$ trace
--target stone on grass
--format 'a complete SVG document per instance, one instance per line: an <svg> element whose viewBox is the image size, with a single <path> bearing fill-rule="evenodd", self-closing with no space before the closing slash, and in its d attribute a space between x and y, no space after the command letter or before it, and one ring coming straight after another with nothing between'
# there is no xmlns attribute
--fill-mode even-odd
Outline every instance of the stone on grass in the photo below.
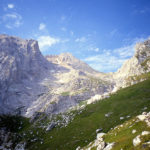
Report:
<svg viewBox="0 0 150 150"><path fill-rule="evenodd" d="M98 133L97 135L97 139L98 139L102 138L105 134L106 133Z"/></svg>
<svg viewBox="0 0 150 150"><path fill-rule="evenodd" d="M148 131L143 131L141 135L143 136L146 135L150 134L150 132Z"/></svg>
<svg viewBox="0 0 150 150"><path fill-rule="evenodd" d="M102 150L111 150L113 147L115 143L108 143L108 145Z"/></svg>
<svg viewBox="0 0 150 150"><path fill-rule="evenodd" d="M141 142L140 135L136 136L133 140L133 145L136 146L140 144Z"/></svg>
<svg viewBox="0 0 150 150"><path fill-rule="evenodd" d="M136 133L136 132L135 128L133 131L132 129L132 134Z"/></svg>

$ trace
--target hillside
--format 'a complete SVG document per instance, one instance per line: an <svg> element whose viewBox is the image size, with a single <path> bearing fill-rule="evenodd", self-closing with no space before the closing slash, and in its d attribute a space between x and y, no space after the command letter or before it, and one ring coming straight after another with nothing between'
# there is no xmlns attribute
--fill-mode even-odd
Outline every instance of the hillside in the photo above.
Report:
<svg viewBox="0 0 150 150"><path fill-rule="evenodd" d="M99 101L94 104L89 105L82 110L78 111L68 112L68 115L74 114L74 119L66 126L59 125L49 131L45 131L48 125L53 122L49 116L42 115L36 120L34 124L28 123L25 121L23 125L18 126L22 128L17 130L20 135L19 141L25 141L27 149L48 150L55 150L53 149L62 150L75 150L78 146L83 147L95 139L96 135L96 130L100 128L103 130L100 132L108 133L108 136L112 132L111 129L125 122L126 121L131 119L145 111L148 112L150 111L150 74L147 74L148 79L142 82L126 88L120 90L116 93L111 95L110 98L105 99L101 101ZM142 125L139 123L136 128L139 128L141 133L141 129L145 128L150 131L144 124ZM108 142L117 141L117 136L116 139L111 139L106 136L106 139ZM54 120L62 120L63 116L59 116ZM128 147L128 143L124 142L123 148ZM122 134L126 134L126 132L122 133L124 130L118 136L121 136ZM7 126L9 125L5 124ZM65 113L64 116L65 118Z"/></svg>

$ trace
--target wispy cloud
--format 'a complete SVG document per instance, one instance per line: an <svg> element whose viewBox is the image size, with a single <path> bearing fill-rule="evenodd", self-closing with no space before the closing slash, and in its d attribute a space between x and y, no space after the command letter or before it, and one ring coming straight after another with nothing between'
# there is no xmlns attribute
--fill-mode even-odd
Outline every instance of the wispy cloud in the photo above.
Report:
<svg viewBox="0 0 150 150"><path fill-rule="evenodd" d="M76 39L75 38L75 42L86 42L87 38L86 40L86 37L81 37Z"/></svg>
<svg viewBox="0 0 150 150"><path fill-rule="evenodd" d="M39 30L44 30L46 27L47 26L43 23L40 23L39 28Z"/></svg>
<svg viewBox="0 0 150 150"><path fill-rule="evenodd" d="M39 39L37 39L39 43L39 48L40 46L41 51L44 51L46 47L51 47L51 46L56 44L60 42L60 39L59 38L55 38L48 35L46 36L41 36L37 38Z"/></svg>
<svg viewBox="0 0 150 150"><path fill-rule="evenodd" d="M2 18L3 22L4 23L6 28L12 29L13 28L20 27L23 22L22 20L22 16L17 13L9 13L5 14Z"/></svg>
<svg viewBox="0 0 150 150"><path fill-rule="evenodd" d="M134 15L145 14L150 12L150 8L146 7L142 9L136 9L131 13Z"/></svg>
<svg viewBox="0 0 150 150"><path fill-rule="evenodd" d="M84 61L88 62L90 66L97 70L102 71L100 72L105 72L116 71L123 63L126 59L119 58L119 57L106 54L100 54L102 55L98 55L91 57L87 57L89 58L84 59Z"/></svg>
<svg viewBox="0 0 150 150"><path fill-rule="evenodd" d="M8 8L11 9L15 8L14 7L14 4L8 4Z"/></svg>
<svg viewBox="0 0 150 150"><path fill-rule="evenodd" d="M99 48L92 45L89 45L87 50L89 51L98 52L101 50Z"/></svg>
<svg viewBox="0 0 150 150"><path fill-rule="evenodd" d="M121 67L124 62L128 59L133 56L134 52L134 47L136 42L140 42L146 40L143 38L136 38L132 40L133 42L129 45L128 45L118 48L110 50L112 49L105 49L100 52L102 53L94 56L93 56L85 58L84 61L86 61L89 65L90 63L90 66L97 70L104 72L116 71L117 69Z"/></svg>

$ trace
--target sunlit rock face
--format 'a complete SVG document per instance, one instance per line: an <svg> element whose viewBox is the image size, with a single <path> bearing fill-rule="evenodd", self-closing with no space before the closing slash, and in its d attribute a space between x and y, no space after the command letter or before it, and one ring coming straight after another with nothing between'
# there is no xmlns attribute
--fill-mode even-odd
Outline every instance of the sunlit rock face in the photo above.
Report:
<svg viewBox="0 0 150 150"><path fill-rule="evenodd" d="M150 40L146 40L145 42L137 43L135 46L135 53L133 57L125 62L121 68L115 73L114 74L114 78L117 82L117 85L121 87L122 86L127 86L126 84L129 77L133 76L137 76L150 71Z"/></svg>

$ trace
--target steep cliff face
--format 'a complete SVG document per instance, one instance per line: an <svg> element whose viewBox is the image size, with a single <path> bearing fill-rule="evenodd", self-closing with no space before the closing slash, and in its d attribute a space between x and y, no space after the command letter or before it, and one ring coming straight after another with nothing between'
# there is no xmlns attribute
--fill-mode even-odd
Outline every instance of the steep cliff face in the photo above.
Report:
<svg viewBox="0 0 150 150"><path fill-rule="evenodd" d="M27 85L31 84L31 82L34 82L44 76L44 74L49 67L48 63L42 55L39 49L37 41L33 40L25 40L15 37L4 35L0 35L0 103L2 107L2 111L5 107L5 105L11 105L13 106L9 106L11 111L11 107L12 107L12 109L14 104L16 108L16 103L20 103L19 102L22 104L25 99L21 100L23 95L26 97L27 89Z"/></svg>

